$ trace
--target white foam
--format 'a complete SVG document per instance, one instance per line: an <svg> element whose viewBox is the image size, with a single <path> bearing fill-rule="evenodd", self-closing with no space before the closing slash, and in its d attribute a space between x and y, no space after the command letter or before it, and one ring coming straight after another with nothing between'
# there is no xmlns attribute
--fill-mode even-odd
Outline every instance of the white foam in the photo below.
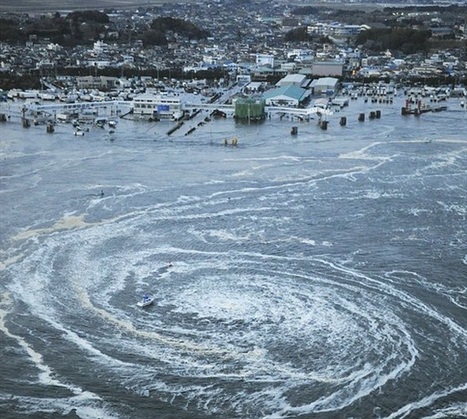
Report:
<svg viewBox="0 0 467 419"><path fill-rule="evenodd" d="M442 391L434 392L428 396L423 398L418 401L407 404L401 408L387 416L383 419L394 419L406 417L410 413L420 409L431 405L437 400L445 397L454 393L467 390L467 382L459 386L450 388ZM466 409L467 404L460 404L461 409Z"/></svg>
<svg viewBox="0 0 467 419"><path fill-rule="evenodd" d="M47 364L45 364L41 354L34 350L32 346L28 344L25 339L17 335L12 334L6 326L5 323L5 316L11 312L12 301L10 295L4 293L0 311L0 330L7 336L15 340L28 356L35 366L39 371L38 376L38 382L47 386L55 386L67 388L82 398L86 396L87 399L98 399L97 395L87 392L83 393L82 389L74 385L65 384L53 377L55 374ZM5 308L10 308L10 310L6 312Z"/></svg>
<svg viewBox="0 0 467 419"><path fill-rule="evenodd" d="M384 278L372 277L349 267L350 262L281 250L300 242L315 250L317 245L332 246L330 241L292 235L272 235L265 227L253 233L242 227L227 228L215 223L206 226L204 222L232 216L269 227L288 226L287 213L267 217L283 191L294 192L290 184L269 186L267 193L248 207L241 207L241 195L257 192L256 187L217 192L208 196L183 196L175 201L140 209L133 208L123 215L101 223L88 224L84 217L74 214L65 216L49 229L37 229L33 234L42 236L40 246L30 246L30 253L7 265L13 279L8 288L25 302L35 315L46 321L95 362L116 370L137 394L150 394L151 389L166 393L167 400L180 404L196 403L204 412L220 412L224 404L240 414L253 406L267 417L281 417L325 411L336 412L395 380L410 374L421 352L404 314L418 313L447 328L454 346L465 338L465 328L409 293L407 285L425 282L422 277L401 271L393 271ZM157 292L157 301L148 311L137 310L134 303L142 291L152 286ZM87 328L83 333L79 324L67 325L66 317L90 316L101 327L99 334ZM171 240L170 233L162 230L165 219L187 224L186 234L178 240ZM357 173L369 168L355 165L350 172L328 174L328 178L337 177L357 182ZM140 354L151 361L144 378L131 375L140 366L136 360ZM149 378L162 373L181 377L178 383L152 382ZM267 238L266 252L252 251L242 244ZM307 394L307 402L297 406L288 400L288 393ZM171 269L152 279L166 264L167 254L178 259ZM368 199L381 199L380 191L369 189L362 195ZM238 383L240 391L233 395L222 382ZM119 354L133 353L135 361L123 362L124 355L112 357L112 350ZM211 384L181 385L184 378L194 381ZM69 296L69 306L56 304L65 295ZM235 205L226 206L230 194L235 195ZM51 379L51 372L45 369L42 380ZM62 263L58 274L54 269L54 263ZM44 362L38 357L34 362L40 365ZM418 216L418 208L411 212Z"/></svg>
<svg viewBox="0 0 467 419"><path fill-rule="evenodd" d="M451 403L448 407L436 409L434 413L428 416L426 414L423 419L442 419L451 418L456 419L463 418L467 417L467 402L458 402L456 403Z"/></svg>
<svg viewBox="0 0 467 419"><path fill-rule="evenodd" d="M118 419L120 416L110 411L101 400L90 393L83 392L75 396L62 398L47 398L16 396L15 401L20 403L22 412L39 418L43 413L45 417L52 414L57 414L61 416L69 414L72 410L80 419ZM11 401L11 397L5 397L6 402Z"/></svg>

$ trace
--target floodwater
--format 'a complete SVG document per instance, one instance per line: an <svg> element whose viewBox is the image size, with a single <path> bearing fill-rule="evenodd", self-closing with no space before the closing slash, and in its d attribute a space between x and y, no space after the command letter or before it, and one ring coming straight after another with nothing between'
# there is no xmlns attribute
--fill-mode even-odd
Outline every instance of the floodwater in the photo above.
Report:
<svg viewBox="0 0 467 419"><path fill-rule="evenodd" d="M133 418L458 418L467 416L467 111L458 99L448 99L446 111L402 116L403 96L390 103L365 103L361 97L329 117L327 130L320 129L316 119L306 122L274 117L259 124L240 124L231 119L214 119L204 124L203 114L167 136L174 123L119 120L115 132L91 126L83 136L75 136L71 124L58 124L54 133L47 133L44 125L23 128L17 118L0 123L1 280L0 285L0 417L5 418ZM136 305L145 292L155 297L155 303L143 309ZM381 110L381 118L369 120L369 111ZM298 126L298 135L291 135L291 127Z"/></svg>

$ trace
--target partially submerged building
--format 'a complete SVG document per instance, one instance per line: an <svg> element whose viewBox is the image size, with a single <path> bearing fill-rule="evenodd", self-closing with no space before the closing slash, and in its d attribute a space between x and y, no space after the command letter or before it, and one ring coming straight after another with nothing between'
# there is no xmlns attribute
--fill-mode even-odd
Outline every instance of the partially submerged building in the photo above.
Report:
<svg viewBox="0 0 467 419"><path fill-rule="evenodd" d="M148 117L156 119L179 119L183 114L183 104L180 96L176 95L169 95L160 93L158 94L144 94L136 96L133 100L133 112L135 116Z"/></svg>
<svg viewBox="0 0 467 419"><path fill-rule="evenodd" d="M329 77L323 77L325 78L320 78L312 81L311 86L312 90L315 95L325 94L329 96L333 95L337 90L339 85L339 81L337 78Z"/></svg>
<svg viewBox="0 0 467 419"><path fill-rule="evenodd" d="M265 102L263 99L245 98L238 98L235 102L235 119L251 121L252 120L260 120L265 119L266 114L265 111Z"/></svg>
<svg viewBox="0 0 467 419"><path fill-rule="evenodd" d="M309 98L311 92L304 88L292 84L273 89L268 91L263 94L263 98L265 101L266 105L276 106L293 107L298 107L306 102Z"/></svg>

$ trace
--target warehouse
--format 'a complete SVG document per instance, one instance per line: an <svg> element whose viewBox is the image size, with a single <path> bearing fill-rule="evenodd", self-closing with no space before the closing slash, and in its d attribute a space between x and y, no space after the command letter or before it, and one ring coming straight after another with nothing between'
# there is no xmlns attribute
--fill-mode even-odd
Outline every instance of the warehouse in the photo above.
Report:
<svg viewBox="0 0 467 419"><path fill-rule="evenodd" d="M266 105L272 106L276 106L297 107L303 104L308 100L310 95L310 91L300 87L293 85L288 85L281 87L267 91L263 95Z"/></svg>

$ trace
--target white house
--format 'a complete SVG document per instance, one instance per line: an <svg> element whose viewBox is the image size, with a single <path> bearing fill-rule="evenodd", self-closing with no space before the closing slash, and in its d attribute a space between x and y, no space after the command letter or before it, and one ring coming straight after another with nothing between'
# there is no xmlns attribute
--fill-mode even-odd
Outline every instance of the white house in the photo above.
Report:
<svg viewBox="0 0 467 419"><path fill-rule="evenodd" d="M107 48L108 50L108 44L107 44L102 41L98 40L93 45L93 51L98 54L103 53Z"/></svg>
<svg viewBox="0 0 467 419"><path fill-rule="evenodd" d="M274 67L274 56L270 54L256 54L256 65L259 66L267 66Z"/></svg>
<svg viewBox="0 0 467 419"><path fill-rule="evenodd" d="M295 62L299 62L312 60L314 56L313 51L308 49L293 49L286 54L289 59L293 57Z"/></svg>

